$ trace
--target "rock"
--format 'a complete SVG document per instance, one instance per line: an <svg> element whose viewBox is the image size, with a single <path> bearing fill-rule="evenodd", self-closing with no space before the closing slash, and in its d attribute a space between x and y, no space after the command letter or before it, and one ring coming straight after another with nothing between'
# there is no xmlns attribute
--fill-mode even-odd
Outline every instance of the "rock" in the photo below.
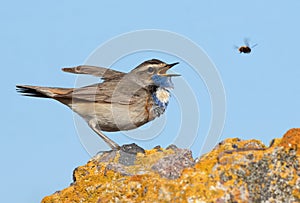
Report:
<svg viewBox="0 0 300 203"><path fill-rule="evenodd" d="M291 202L300 202L300 129L291 129L280 139L274 139L269 147L256 140L241 140L237 138L227 139L221 142L210 152L194 160L189 149L179 149L174 144L165 149L158 146L151 150L144 150L136 145L127 145L120 150L99 153L86 164L75 169L73 175L74 182L69 187L44 198L42 202L46 203L51 202L174 202Z"/></svg>

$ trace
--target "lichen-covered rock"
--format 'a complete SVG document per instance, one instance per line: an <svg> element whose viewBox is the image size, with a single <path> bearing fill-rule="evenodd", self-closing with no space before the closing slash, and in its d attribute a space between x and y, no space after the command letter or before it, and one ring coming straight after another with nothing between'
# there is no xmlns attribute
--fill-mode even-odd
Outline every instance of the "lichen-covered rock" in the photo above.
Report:
<svg viewBox="0 0 300 203"><path fill-rule="evenodd" d="M227 139L221 142L210 152L194 160L190 151L186 149L180 149L173 145L165 149L158 146L151 150L144 150L135 145L127 145L120 150L100 153L91 159L86 165L76 168L73 175L74 182L67 188L44 198L42 202L46 203L51 202L220 202L300 202L300 129L291 129L280 139L274 139L269 148L257 140L241 140L237 138Z"/></svg>

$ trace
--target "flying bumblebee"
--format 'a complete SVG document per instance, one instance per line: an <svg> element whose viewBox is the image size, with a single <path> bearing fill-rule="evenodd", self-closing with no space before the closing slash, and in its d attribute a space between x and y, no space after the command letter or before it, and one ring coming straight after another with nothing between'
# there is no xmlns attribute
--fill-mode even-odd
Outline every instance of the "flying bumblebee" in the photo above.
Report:
<svg viewBox="0 0 300 203"><path fill-rule="evenodd" d="M250 40L246 38L245 40L244 38L244 41L245 45L238 47L236 45L236 47L240 53L250 54L249 53L251 52L252 48L253 48L259 44L255 44L251 46L250 47L249 41Z"/></svg>

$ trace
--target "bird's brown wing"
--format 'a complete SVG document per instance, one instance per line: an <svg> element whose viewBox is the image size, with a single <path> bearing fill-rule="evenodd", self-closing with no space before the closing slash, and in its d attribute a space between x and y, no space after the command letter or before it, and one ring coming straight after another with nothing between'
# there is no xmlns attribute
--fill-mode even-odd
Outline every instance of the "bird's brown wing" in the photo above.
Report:
<svg viewBox="0 0 300 203"><path fill-rule="evenodd" d="M64 98L72 99L73 101L78 100L90 102L116 103L128 105L138 102L138 99L143 98L147 99L147 90L139 86L133 82L123 82L119 80L111 80L101 83L73 89L73 91L67 94L60 96Z"/></svg>
<svg viewBox="0 0 300 203"><path fill-rule="evenodd" d="M79 66L68 68L62 68L63 71L66 72L78 74L87 74L92 75L97 77L101 77L104 80L112 79L114 78L123 77L126 73L102 67L92 66L85 65L81 65Z"/></svg>

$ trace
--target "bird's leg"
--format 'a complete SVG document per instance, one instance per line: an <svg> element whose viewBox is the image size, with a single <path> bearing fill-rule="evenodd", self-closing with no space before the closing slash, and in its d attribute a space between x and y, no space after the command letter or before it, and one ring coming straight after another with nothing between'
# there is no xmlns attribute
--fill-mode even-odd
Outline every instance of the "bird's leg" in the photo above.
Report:
<svg viewBox="0 0 300 203"><path fill-rule="evenodd" d="M98 124L98 121L95 119L91 119L88 123L88 124L102 139L114 150L119 150L120 148L120 146L116 143L110 139L105 135L102 133Z"/></svg>

